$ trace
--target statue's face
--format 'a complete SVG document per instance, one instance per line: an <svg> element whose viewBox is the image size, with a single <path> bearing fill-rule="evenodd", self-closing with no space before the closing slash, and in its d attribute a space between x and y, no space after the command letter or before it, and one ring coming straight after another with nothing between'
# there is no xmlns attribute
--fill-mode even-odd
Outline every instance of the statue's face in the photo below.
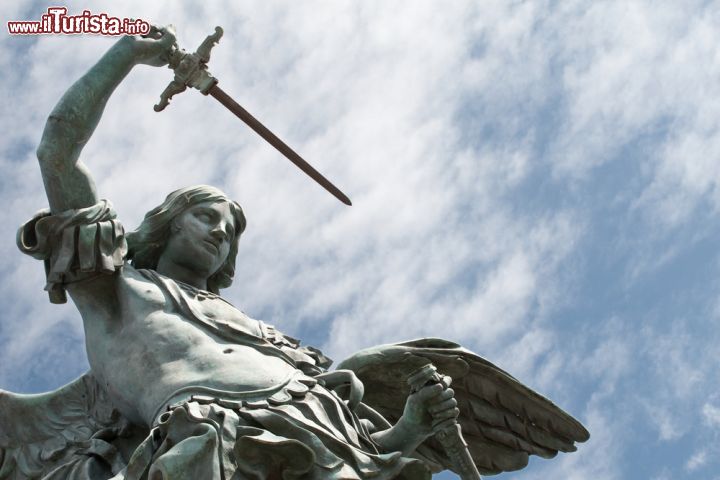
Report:
<svg viewBox="0 0 720 480"><path fill-rule="evenodd" d="M235 237L235 219L229 203L222 201L210 201L197 204L190 207L173 220L170 237L166 245L163 254L169 256L173 262L207 279L221 268L228 256L232 242Z"/></svg>

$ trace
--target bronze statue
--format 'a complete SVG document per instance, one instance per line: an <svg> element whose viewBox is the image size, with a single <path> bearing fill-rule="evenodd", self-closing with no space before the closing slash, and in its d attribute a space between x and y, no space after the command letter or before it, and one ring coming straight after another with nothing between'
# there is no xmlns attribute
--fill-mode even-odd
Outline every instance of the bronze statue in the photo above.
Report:
<svg viewBox="0 0 720 480"><path fill-rule="evenodd" d="M328 371L331 362L322 353L245 314L222 298L219 291L232 285L239 239L246 225L243 209L215 187L199 186L173 191L162 204L149 212L137 230L126 234L109 202L100 199L79 154L98 123L108 97L136 64L164 66L176 45L172 30L156 28L149 37L123 37L67 91L49 117L37 152L50 209L37 214L17 232L20 249L45 262L50 300L63 303L68 292L83 318L90 372L54 393L22 395L0 391L0 479L158 479L429 478L431 473L451 468L466 478L525 467L530 453L548 458L575 449L574 443L588 440L588 432L575 419L495 366L454 343L438 339L424 339L365 350L340 363L340 370ZM467 448L452 435L461 425ZM420 368L428 377L410 377Z"/></svg>

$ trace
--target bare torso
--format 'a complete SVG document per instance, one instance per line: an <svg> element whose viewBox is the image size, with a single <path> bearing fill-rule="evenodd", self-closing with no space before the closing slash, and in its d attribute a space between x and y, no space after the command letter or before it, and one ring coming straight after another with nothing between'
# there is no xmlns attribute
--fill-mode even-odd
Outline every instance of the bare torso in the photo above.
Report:
<svg viewBox="0 0 720 480"><path fill-rule="evenodd" d="M151 425L162 407L181 389L190 395L195 387L201 394L204 388L236 392L278 389L297 371L294 362L281 357L279 348L261 338L259 324L220 299L193 299L182 293L169 295L161 286L129 266L122 268L116 226L83 230L83 236L63 224L60 249L70 248L75 239L82 246L76 251L63 251L62 262L53 262L48 279L52 302L65 302L64 288L70 294L83 318L86 337L86 348L93 375L103 385L114 404L126 418L139 424ZM78 225L107 222L115 217L109 206L99 201L94 182L87 168L80 160L81 152L100 120L108 98L134 66L140 64L165 66L170 52L177 48L171 29L161 29L149 36L124 36L84 75L69 88L48 118L37 155L52 215L66 222L68 213L82 221ZM207 196L207 186L176 190L168 196L161 209L182 198L188 201L168 221L166 239L146 239L154 248L165 242L158 258L147 259L145 264L166 276L202 288L207 288L212 277L219 274L223 284L213 283L213 288L227 287L232 281L233 268L225 270L225 265L234 266L233 246L246 224L240 206L230 207L226 195L218 191ZM409 455L431 432L427 404L431 398L421 392L434 388L429 386L410 397L406 411L395 426L373 434L373 440L387 452L400 450ZM115 267L121 269L110 275L102 274L73 283L73 279L96 272L114 271ZM191 314L175 303L176 295L192 305ZM70 271L76 252L81 260L79 271ZM196 202L184 195L193 190L203 199ZM233 325L236 336L228 335L222 322ZM324 416L315 411L310 417ZM27 251L37 258L38 251Z"/></svg>
<svg viewBox="0 0 720 480"><path fill-rule="evenodd" d="M296 369L282 358L263 353L251 345L235 343L185 317L161 288L127 265L121 273L109 278L88 280L71 287L69 291L83 316L88 357L93 372L106 389L121 412L136 423L151 425L159 408L178 390L196 386L236 392L247 392L280 386ZM205 317L232 324L237 329L257 337L262 337L259 323L219 298L194 299L192 295L185 296ZM115 283L109 295L107 287L110 282Z"/></svg>

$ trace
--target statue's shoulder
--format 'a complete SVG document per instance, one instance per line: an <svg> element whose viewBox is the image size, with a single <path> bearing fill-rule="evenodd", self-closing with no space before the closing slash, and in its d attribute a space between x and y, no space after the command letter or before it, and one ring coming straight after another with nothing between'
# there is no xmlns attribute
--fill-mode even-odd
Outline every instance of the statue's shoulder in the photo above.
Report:
<svg viewBox="0 0 720 480"><path fill-rule="evenodd" d="M25 254L44 262L46 277L46 289L52 303L66 303L66 290L74 289L73 284L78 284L77 291L102 289L105 284L112 290L113 278L124 265L128 249L123 226L118 220L110 202L102 200L92 206L52 213L47 209L41 210L19 228L16 238L18 248Z"/></svg>

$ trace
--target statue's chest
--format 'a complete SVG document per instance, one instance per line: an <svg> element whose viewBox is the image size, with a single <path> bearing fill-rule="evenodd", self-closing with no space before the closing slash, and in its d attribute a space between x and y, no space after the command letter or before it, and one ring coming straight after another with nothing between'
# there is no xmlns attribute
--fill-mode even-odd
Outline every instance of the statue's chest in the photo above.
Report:
<svg viewBox="0 0 720 480"><path fill-rule="evenodd" d="M252 319L217 295L176 282L165 280L148 278L144 275L128 275L125 280L122 298L124 315L128 318L122 322L126 325L125 332L133 331L140 335L190 335L196 330L216 336L228 338L236 334L264 338L259 322Z"/></svg>
<svg viewBox="0 0 720 480"><path fill-rule="evenodd" d="M245 333L259 337L263 336L258 322L250 318L239 310L218 296L210 293L186 288L181 288L184 302L189 308L193 312L194 316L203 320L207 323L214 325L218 328L223 329L230 325L233 330L239 330Z"/></svg>

